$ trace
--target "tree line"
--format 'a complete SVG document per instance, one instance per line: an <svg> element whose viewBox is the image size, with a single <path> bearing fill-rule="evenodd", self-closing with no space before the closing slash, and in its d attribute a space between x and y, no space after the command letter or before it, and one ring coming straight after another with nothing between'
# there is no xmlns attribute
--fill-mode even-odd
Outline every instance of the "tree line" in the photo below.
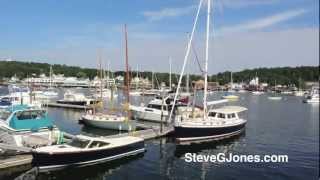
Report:
<svg viewBox="0 0 320 180"><path fill-rule="evenodd" d="M319 81L319 66L301 66L297 67L286 67L264 68L247 69L237 72L232 72L233 82L238 83L242 82L247 83L252 79L258 75L260 82L264 82L272 85L276 84L289 85L295 84L297 86L306 81ZM54 64L29 62L7 61L0 61L0 79L16 76L20 79L33 76L33 75L38 76L41 74L45 74L49 77L50 67L51 66L55 74L63 74L66 76L74 76L80 78L86 78L93 79L98 74L97 69L91 68L83 68L75 66L70 66L58 64ZM169 73L158 72L154 73L150 71L146 71L142 72L139 72L139 76L151 80L154 74L154 81L155 85L161 82L165 82L168 86L169 82ZM208 80L212 82L219 82L219 84L225 84L230 82L231 76L231 72L229 71L219 73L208 76ZM202 79L202 75L190 74L189 77L190 82ZM172 82L176 85L179 77L178 74L172 74ZM122 71L111 72L114 77L119 75L124 76L126 72ZM185 85L186 79L186 74L182 80L182 85ZM131 70L130 75L135 76L136 72Z"/></svg>

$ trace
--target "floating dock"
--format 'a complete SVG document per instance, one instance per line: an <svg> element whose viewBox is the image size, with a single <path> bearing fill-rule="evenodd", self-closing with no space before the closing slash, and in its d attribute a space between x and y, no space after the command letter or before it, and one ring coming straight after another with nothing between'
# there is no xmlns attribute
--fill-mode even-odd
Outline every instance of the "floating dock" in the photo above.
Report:
<svg viewBox="0 0 320 180"><path fill-rule="evenodd" d="M171 126L169 126L163 125L162 129L160 126L149 126L148 128L141 130L129 132L117 134L116 135L104 136L107 138L113 138L127 136L133 136L142 138L145 140L147 140L156 138L161 137L168 135L173 132L174 128ZM141 125L136 125L139 126Z"/></svg>
<svg viewBox="0 0 320 180"><path fill-rule="evenodd" d="M3 176L10 176L10 175L15 173L24 171L28 170L32 168L32 155L30 154L26 154L22 155L8 156L8 157L4 159L0 159L0 177Z"/></svg>
<svg viewBox="0 0 320 180"><path fill-rule="evenodd" d="M82 110L86 110L93 109L93 107L91 106L74 105L69 104L53 103L44 103L46 104L42 104L42 106L47 107L51 107L64 108L75 109Z"/></svg>

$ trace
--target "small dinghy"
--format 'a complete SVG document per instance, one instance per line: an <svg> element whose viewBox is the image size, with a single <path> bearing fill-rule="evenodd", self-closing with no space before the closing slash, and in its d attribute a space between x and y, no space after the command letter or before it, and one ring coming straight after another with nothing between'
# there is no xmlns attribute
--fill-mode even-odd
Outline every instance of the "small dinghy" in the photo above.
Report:
<svg viewBox="0 0 320 180"><path fill-rule="evenodd" d="M130 136L115 138L98 138L78 135L69 143L61 145L56 145L37 148L33 151L33 166L38 167L40 171L53 170L57 170L62 169L68 167L78 167L96 164L114 160L122 158L129 156L136 155L145 152L144 140L141 138Z"/></svg>

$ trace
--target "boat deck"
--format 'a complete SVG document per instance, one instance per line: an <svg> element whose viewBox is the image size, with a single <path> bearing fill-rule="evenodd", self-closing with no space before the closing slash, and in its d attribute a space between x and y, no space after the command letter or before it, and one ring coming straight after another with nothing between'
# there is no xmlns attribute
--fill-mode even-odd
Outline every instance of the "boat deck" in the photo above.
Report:
<svg viewBox="0 0 320 180"><path fill-rule="evenodd" d="M55 107L62 108L77 109L81 110L88 109L93 109L93 107L91 106L73 105L69 104L53 103L45 103L47 104L43 104L43 106L48 107Z"/></svg>

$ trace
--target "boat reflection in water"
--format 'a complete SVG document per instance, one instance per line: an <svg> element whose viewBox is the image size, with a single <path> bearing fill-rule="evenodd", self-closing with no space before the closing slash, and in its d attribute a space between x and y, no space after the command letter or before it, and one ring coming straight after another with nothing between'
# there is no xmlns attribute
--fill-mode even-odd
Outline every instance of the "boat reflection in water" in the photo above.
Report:
<svg viewBox="0 0 320 180"><path fill-rule="evenodd" d="M162 179L181 179L181 177L187 177L182 174L188 174L188 179L207 179L207 172L212 170L215 166L219 166L219 163L204 162L202 163L186 163L185 158L185 153L192 153L208 155L216 155L219 153L227 153L231 152L236 151L244 145L243 140L244 142L245 132L244 130L242 133L238 135L231 138L226 139L217 141L212 141L199 143L195 143L188 145L180 145L176 144L174 138L163 138L153 142L153 146L149 146L147 153L145 154L145 158L151 158L147 156L152 156L152 161L157 161L159 164L159 169L156 169ZM158 148L155 148L155 143L157 143ZM149 165L144 165L147 167Z"/></svg>
<svg viewBox="0 0 320 180"><path fill-rule="evenodd" d="M110 163L110 162L88 166L76 168L68 168L61 171L39 172L37 168L34 168L16 177L16 179L40 180L53 179L102 179L106 177L111 175L114 172L120 169L121 169L121 167L125 165L143 158L144 154L143 153L135 156L131 156L124 158L115 160Z"/></svg>
<svg viewBox="0 0 320 180"><path fill-rule="evenodd" d="M211 141L198 143L194 143L187 145L180 145L178 144L176 145L175 156L179 158L183 158L186 153L199 153L203 151L207 151L208 150L213 152L206 152L206 154L213 155L219 153L221 153L220 150L220 149L224 151L222 153L225 153L232 150L234 146L236 146L238 141L239 141L245 137L245 131L242 131L242 133L236 136L229 138L217 141Z"/></svg>

